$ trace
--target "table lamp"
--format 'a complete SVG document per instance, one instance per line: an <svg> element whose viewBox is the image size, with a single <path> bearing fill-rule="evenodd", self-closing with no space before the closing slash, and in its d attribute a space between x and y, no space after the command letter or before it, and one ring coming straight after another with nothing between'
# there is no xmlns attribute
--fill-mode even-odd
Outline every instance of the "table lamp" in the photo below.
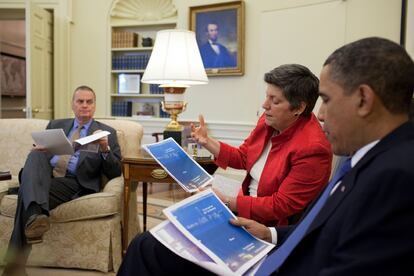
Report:
<svg viewBox="0 0 414 276"><path fill-rule="evenodd" d="M184 100L184 93L187 88L193 85L207 84L208 80L199 51L195 37L195 33L187 30L172 29L170 30L164 30L157 32L155 42L151 56L142 78L141 83L158 84L164 89L164 99L162 102L162 107L165 112L169 113L171 119L164 132L164 138L173 137L181 144L176 137L182 135L183 128L177 121L178 114L182 113L185 109L187 104Z"/></svg>

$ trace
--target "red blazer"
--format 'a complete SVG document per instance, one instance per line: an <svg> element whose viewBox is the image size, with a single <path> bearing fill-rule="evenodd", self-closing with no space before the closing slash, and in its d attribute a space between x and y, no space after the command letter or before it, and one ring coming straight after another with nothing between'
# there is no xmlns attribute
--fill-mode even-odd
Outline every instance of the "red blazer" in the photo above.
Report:
<svg viewBox="0 0 414 276"><path fill-rule="evenodd" d="M331 170L332 154L331 147L324 134L317 118L313 114L309 117L301 116L296 122L279 135L271 137L274 129L266 125L264 115L261 116L255 128L240 147L236 148L221 142L220 151L215 163L222 168L231 167L237 169L244 169L248 172L243 182L242 187L237 197L237 211L239 216L255 220L268 226L287 225L289 217L300 212L315 198L328 182ZM252 167L259 158L269 139L272 139L272 146L262 172L258 187L257 198L249 196L248 189L251 180L250 171Z"/></svg>

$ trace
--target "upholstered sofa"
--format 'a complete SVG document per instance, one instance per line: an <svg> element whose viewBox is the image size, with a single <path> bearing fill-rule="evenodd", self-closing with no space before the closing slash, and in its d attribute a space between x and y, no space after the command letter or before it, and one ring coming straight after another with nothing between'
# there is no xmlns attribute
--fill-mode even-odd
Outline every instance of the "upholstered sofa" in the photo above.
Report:
<svg viewBox="0 0 414 276"><path fill-rule="evenodd" d="M28 265L87 269L97 270L105 272L118 269L121 262L122 246L121 227L123 199L123 177L121 176L106 183L101 192L81 197L61 205L50 212L51 228L44 236L43 243L33 245L28 261ZM17 174L23 165L33 143L31 132L45 129L48 121L37 119L0 119L0 171L10 170L13 180L0 181L0 265L4 265L3 258L7 248L12 229L17 200L17 196L8 194L9 187L18 186ZM143 133L142 126L135 122L123 120L99 120L117 130L117 135L123 157L132 157L138 154ZM131 191L129 215L129 239L133 238L139 231L137 216L136 196L135 191Z"/></svg>

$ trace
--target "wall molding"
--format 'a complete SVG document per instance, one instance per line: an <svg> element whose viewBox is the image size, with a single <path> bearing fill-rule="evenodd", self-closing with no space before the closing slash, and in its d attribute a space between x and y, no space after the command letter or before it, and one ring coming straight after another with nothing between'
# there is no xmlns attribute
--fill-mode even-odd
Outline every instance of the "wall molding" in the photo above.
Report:
<svg viewBox="0 0 414 276"><path fill-rule="evenodd" d="M255 126L255 123L237 122L211 121L205 121L209 131L209 135L210 135L216 139L234 146L239 146L248 136ZM151 143L155 142L154 138L151 134L155 132L163 132L163 131L169 120L168 118L143 118L117 117L117 119L128 120L136 121L142 125L144 130L144 135L142 140L142 144Z"/></svg>

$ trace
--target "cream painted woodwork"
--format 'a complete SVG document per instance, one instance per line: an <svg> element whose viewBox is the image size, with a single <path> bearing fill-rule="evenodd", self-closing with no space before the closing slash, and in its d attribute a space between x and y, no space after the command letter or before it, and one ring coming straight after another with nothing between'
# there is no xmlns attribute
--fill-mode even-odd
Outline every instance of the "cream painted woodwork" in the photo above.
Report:
<svg viewBox="0 0 414 276"><path fill-rule="evenodd" d="M115 0L111 12L111 16L114 18L122 19L126 20L131 19L137 21L144 22L157 21L161 21L168 18L175 18L177 15L177 11L171 0Z"/></svg>
<svg viewBox="0 0 414 276"><path fill-rule="evenodd" d="M35 5L30 5L26 10L26 27L28 39L26 39L26 52L27 70L26 74L27 78L26 99L26 113L28 118L49 119L53 119L53 16L50 12L40 8Z"/></svg>

